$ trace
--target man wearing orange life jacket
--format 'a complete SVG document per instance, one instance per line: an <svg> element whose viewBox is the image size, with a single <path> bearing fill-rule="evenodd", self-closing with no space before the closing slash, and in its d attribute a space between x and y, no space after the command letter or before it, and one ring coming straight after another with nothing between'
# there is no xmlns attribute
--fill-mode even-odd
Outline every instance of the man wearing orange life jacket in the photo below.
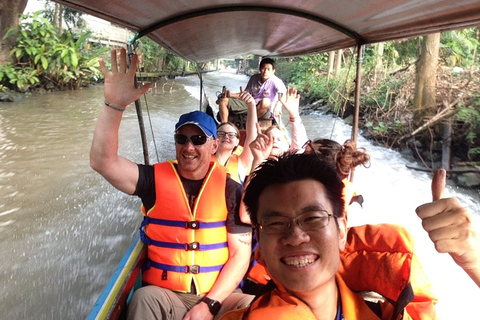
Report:
<svg viewBox="0 0 480 320"><path fill-rule="evenodd" d="M315 155L295 155L280 156L278 160L268 160L252 173L244 197L244 201L250 214L259 242L259 261L265 266L276 285L274 290L261 296L247 308L232 311L224 315L221 320L246 319L327 319L370 320L411 319L404 309L396 318L394 307L386 301L373 303L383 311L381 315L376 314L375 307L371 308L360 295L352 291L338 272L340 265L340 252L345 248L347 233L347 225L343 214L344 202L342 193L343 183L332 165L321 160Z"/></svg>
<svg viewBox="0 0 480 320"><path fill-rule="evenodd" d="M90 155L91 166L116 188L125 193L139 196L142 200L145 219L141 228L142 239L148 246L148 261L142 278L147 285L136 291L128 308L128 319L211 319L231 309L247 305L254 297L234 292L247 269L250 255L251 227L239 224L239 209L243 189L239 184L228 178L225 169L211 159L218 146L215 122L208 114L197 111L182 115L175 127L175 140L176 160L154 165L139 165L118 155L118 134L123 112L127 106L148 90L149 84L135 89L134 78L138 57L133 55L131 67L127 68L126 53L122 48L118 66L116 50L112 51L112 72L107 69L103 60L99 62L105 79L105 102L96 127Z"/></svg>

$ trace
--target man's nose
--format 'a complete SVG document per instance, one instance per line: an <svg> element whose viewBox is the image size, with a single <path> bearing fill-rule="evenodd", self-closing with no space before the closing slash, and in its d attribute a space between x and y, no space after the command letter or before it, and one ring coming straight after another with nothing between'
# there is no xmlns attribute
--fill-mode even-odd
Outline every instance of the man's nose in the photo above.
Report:
<svg viewBox="0 0 480 320"><path fill-rule="evenodd" d="M189 138L185 144L185 148L189 150L194 149L195 147L191 140Z"/></svg>
<svg viewBox="0 0 480 320"><path fill-rule="evenodd" d="M309 242L310 238L309 234L303 230L300 226L296 221L292 221L291 224L286 232L282 238L282 244L286 245L290 245L297 246L305 242Z"/></svg>

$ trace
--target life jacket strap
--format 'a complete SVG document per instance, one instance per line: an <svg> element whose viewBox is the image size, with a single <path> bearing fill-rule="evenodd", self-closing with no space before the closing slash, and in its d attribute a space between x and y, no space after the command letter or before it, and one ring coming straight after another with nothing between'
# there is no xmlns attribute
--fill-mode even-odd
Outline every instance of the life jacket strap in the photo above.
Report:
<svg viewBox="0 0 480 320"><path fill-rule="evenodd" d="M170 220L145 217L141 225L143 227L149 224L153 224L166 226L173 227L179 227L189 229L205 229L225 227L226 225L226 221L208 222L190 221L186 221Z"/></svg>
<svg viewBox="0 0 480 320"><path fill-rule="evenodd" d="M191 265L183 266L179 266L171 265L160 263L150 260L148 260L144 267L144 271L152 267L165 271L175 272L180 273L187 273L194 274L214 272L218 272L222 269L224 265L208 266Z"/></svg>
<svg viewBox="0 0 480 320"><path fill-rule="evenodd" d="M147 245L152 245L157 247L175 249L179 249L189 251L203 251L216 250L228 247L228 243L224 242L209 244L200 244L199 242L183 243L176 243L161 241L153 240L147 236L143 228L140 228L140 235L141 241Z"/></svg>

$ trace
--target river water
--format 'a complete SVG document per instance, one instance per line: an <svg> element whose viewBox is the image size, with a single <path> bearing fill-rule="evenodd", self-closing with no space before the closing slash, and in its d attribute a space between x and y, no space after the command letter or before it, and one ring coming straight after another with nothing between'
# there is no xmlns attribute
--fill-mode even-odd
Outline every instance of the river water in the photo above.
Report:
<svg viewBox="0 0 480 320"><path fill-rule="evenodd" d="M103 102L103 87L99 85L81 90L31 95L16 103L0 103L0 253L0 319L85 319L137 230L141 219L139 199L121 194L107 183L89 167L89 150L96 121ZM419 204L430 201L430 178L427 174L408 169L405 165L416 165L411 160L397 153L371 143L360 137L358 146L365 147L372 157L372 167L358 169L355 176L356 184L365 198L364 208L353 212L350 217L350 224L393 222L405 226L415 237L417 252L440 300L436 310L442 319L477 319L476 305L480 299L480 291L449 256L436 253L414 212ZM199 107L198 77L187 77L160 84L146 96L149 113L144 112L152 163L174 158L173 128L180 114ZM343 141L350 137L351 127L329 116L316 113L302 116L310 138L325 137ZM120 154L137 162L143 162L137 119L132 107L125 112L120 131ZM247 77L229 73L210 73L203 77L210 101L223 85L234 90L248 81ZM480 197L478 191L468 191L449 186L446 195L457 197L474 212L480 212ZM154 134L148 129L152 123Z"/></svg>

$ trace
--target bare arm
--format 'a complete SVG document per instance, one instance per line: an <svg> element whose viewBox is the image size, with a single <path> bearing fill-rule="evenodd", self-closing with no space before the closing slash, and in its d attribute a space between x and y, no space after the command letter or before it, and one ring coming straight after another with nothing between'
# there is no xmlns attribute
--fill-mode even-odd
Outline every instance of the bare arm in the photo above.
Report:
<svg viewBox="0 0 480 320"><path fill-rule="evenodd" d="M116 188L128 194L132 194L135 190L138 179L138 168L135 163L118 155L118 133L123 113L108 106L104 105L99 117L95 131L90 152L90 164L93 169L99 173ZM100 64L101 70L105 78L104 90L105 100L112 106L119 108L125 108L148 90L151 85L145 85L140 88L135 88L134 83L134 77L138 59L135 54L132 58L131 67L127 68L126 53L125 49L120 50L120 59L117 65L117 54L115 50L111 50L112 72L108 71L103 60L100 60Z"/></svg>
<svg viewBox="0 0 480 320"><path fill-rule="evenodd" d="M302 147L308 139L307 134L299 113L299 108L300 96L296 89L287 87L286 101L280 101L288 112L289 114L289 122L292 126L291 131L292 140L290 150L298 150L302 148Z"/></svg>
<svg viewBox="0 0 480 320"><path fill-rule="evenodd" d="M244 143L244 147L242 152L239 157L239 165L241 166L240 170L241 174L246 174L250 168L252 164L253 160L253 156L250 150L250 144L257 136L257 128L256 126L258 121L257 116L255 101L252 96L241 88L240 99L246 102L248 106L248 110L246 124L246 135Z"/></svg>
<svg viewBox="0 0 480 320"><path fill-rule="evenodd" d="M236 289L243 278L248 268L251 252L251 243L252 235L250 231L249 233L237 234L228 233L228 238L229 258L227 262L224 266L211 290L207 295L208 298L217 300L221 303ZM213 317L210 313L206 304L204 302L196 305L185 315L184 319L188 320L197 319L212 319Z"/></svg>
<svg viewBox="0 0 480 320"><path fill-rule="evenodd" d="M422 220L422 226L428 233L430 238L433 242L437 251L441 253L449 253L457 264L468 274L480 288L480 230L473 220L472 214L460 204L458 200L454 198L450 198L442 199L445 186L446 173L444 169L436 170L432 183L433 202L419 206L416 210L417 214Z"/></svg>

